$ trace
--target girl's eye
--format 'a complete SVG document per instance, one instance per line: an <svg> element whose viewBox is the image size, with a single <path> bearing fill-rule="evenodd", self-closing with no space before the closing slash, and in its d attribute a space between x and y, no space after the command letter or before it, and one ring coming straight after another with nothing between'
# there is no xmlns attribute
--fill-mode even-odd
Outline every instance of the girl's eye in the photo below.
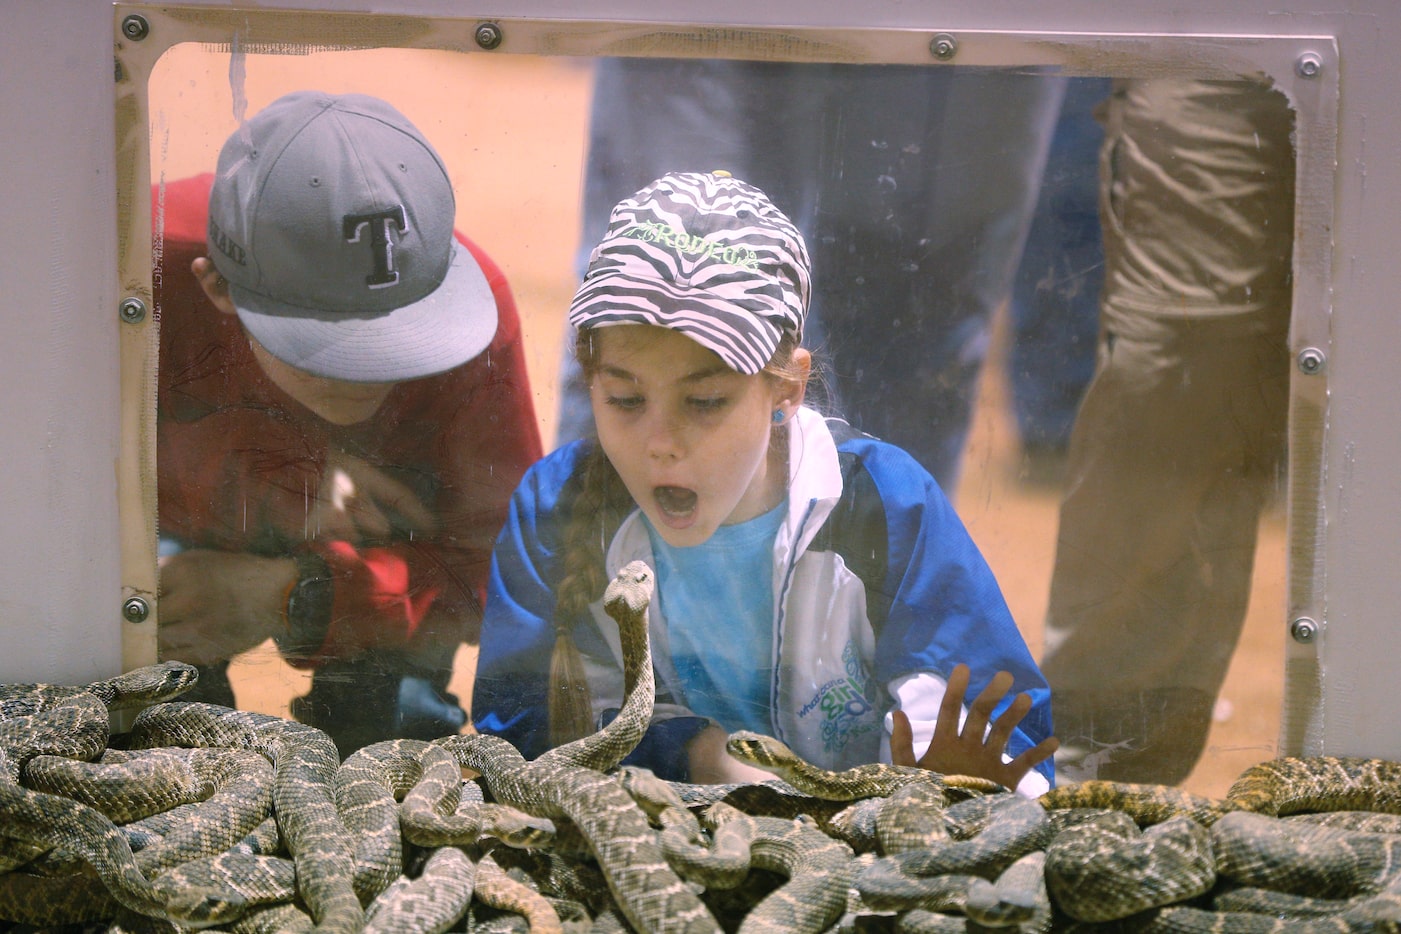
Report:
<svg viewBox="0 0 1401 934"><path fill-rule="evenodd" d="M643 405L643 400L641 396L634 395L632 396L608 396L605 401L609 405L624 411L631 411L639 408Z"/></svg>
<svg viewBox="0 0 1401 934"><path fill-rule="evenodd" d="M715 397L690 397L687 401L690 406L702 412L712 412L722 410L729 402L729 398L722 396Z"/></svg>

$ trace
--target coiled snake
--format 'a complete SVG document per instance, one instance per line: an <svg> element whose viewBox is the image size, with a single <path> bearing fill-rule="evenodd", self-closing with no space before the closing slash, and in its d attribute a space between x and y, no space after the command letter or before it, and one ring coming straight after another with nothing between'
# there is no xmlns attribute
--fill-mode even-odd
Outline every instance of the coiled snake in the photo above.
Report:
<svg viewBox="0 0 1401 934"><path fill-rule="evenodd" d="M1086 782L1060 787L1031 802L982 780L876 765L840 772L819 771L769 736L734 734L731 752L780 776L767 783L710 787L674 785L617 764L637 744L651 717L653 689L645 619L653 581L646 567L635 563L611 581L604 599L621 632L627 702L608 728L528 762L498 737L453 735L430 743L400 740L361 749L343 763L325 733L279 718L174 700L193 672L173 663L82 686L0 685L0 918L40 927L114 919L123 930L162 925L260 931L457 930L634 931L688 934L815 934L881 925L897 932L1072 930L1286 932L1401 930L1401 764L1375 759L1324 757L1273 760L1248 769L1220 801L1161 786ZM111 748L110 710L148 704L118 748ZM480 772L482 784L461 781L463 766Z"/></svg>
<svg viewBox="0 0 1401 934"><path fill-rule="evenodd" d="M580 829L599 865L621 911L638 931L684 934L718 934L721 927L689 887L684 884L667 863L645 815L616 779L598 770L613 767L640 739L652 711L654 684L647 642L647 612L654 586L651 570L641 562L633 562L620 570L605 590L605 608L618 623L624 651L627 697L622 709L610 724L592 736L555 749L528 763L512 745L496 737L481 735L454 736L439 741L453 752L462 766L481 773L495 799L542 818L567 818Z"/></svg>

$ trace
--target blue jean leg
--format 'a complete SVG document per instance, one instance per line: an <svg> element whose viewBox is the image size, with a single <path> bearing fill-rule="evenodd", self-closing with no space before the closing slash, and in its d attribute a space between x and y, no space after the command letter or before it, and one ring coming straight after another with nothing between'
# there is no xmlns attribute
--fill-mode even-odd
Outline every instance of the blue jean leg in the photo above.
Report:
<svg viewBox="0 0 1401 934"><path fill-rule="evenodd" d="M1023 447L1064 451L1083 394L1094 371L1104 256L1098 211L1098 153L1105 134L1093 111L1110 96L1111 78L1074 78L1069 81L1049 153L1035 211L1014 282L1009 306L1012 337L1008 363L1014 413Z"/></svg>
<svg viewBox="0 0 1401 934"><path fill-rule="evenodd" d="M992 313L1007 297L1031 217L1066 78L983 69L929 69L902 67L852 70L840 99L842 136L823 179L814 244L815 289L821 296L812 313L821 319L830 346L831 374L841 412L860 429L900 446L920 460L946 490L954 486L968 431L977 379L987 351Z"/></svg>

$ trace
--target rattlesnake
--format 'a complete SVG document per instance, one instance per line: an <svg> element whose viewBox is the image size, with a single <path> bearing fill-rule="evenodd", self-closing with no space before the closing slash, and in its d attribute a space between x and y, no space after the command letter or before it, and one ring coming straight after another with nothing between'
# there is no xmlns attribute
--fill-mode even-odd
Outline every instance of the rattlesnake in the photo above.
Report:
<svg viewBox="0 0 1401 934"><path fill-rule="evenodd" d="M1203 932L1401 930L1401 763L1355 758L1278 759L1248 769L1220 801L1161 786L1084 782L1027 801L990 782L878 764L837 773L815 769L771 737L736 733L730 749L782 776L763 783L712 787L677 785L617 764L647 729L654 686L645 632L651 573L635 563L610 582L605 606L620 626L627 700L620 715L601 732L528 761L495 736L453 736L429 743L399 739L364 749L342 763L325 733L279 718L169 700L189 676L179 665L79 687L0 685L0 840L26 836L33 844L0 850L0 861L32 859L33 870L0 872L0 916L31 924L117 919L124 931L142 926L141 917L220 925L229 930L292 932L318 930L445 930L469 911L468 900L513 914L474 913L476 930L625 931L719 934L720 929L808 934L879 924L900 933L995 928L1027 933L1062 929ZM108 750L110 708L160 701L137 716L124 750ZM148 784L143 801L108 801L97 780L124 794L133 780ZM482 801L478 783L461 781L462 765L478 771L495 802ZM132 776L177 778L171 790ZM573 848L582 837L592 859L581 861ZM155 675L153 693L130 685ZM74 853L95 869L74 868Z"/></svg>
<svg viewBox="0 0 1401 934"><path fill-rule="evenodd" d="M1047 880L1058 905L1083 921L1134 919L1134 931L1329 931L1401 929L1401 836L1357 832L1283 819L1277 815L1309 811L1365 809L1390 813L1401 812L1401 763L1361 757L1281 757L1246 769L1219 801L1167 787L1132 783L1086 782L1052 790L1039 799L1048 809L1112 808L1147 830L1141 840L1126 821L1119 832L1104 834L1080 825L1063 828L1048 847ZM1179 903L1215 887L1218 876L1229 885L1254 889L1254 911L1214 910ZM1293 911L1331 914L1311 920L1267 918L1256 911L1285 915ZM1365 888L1363 894L1325 904L1314 897L1321 893L1344 893ZM1313 904L1307 910L1298 900L1306 894ZM1290 895L1280 888L1309 889ZM1098 834L1094 841L1080 841L1087 834Z"/></svg>
<svg viewBox="0 0 1401 934"><path fill-rule="evenodd" d="M90 806L66 797L25 788L18 782L23 769L36 755L61 755L94 760L107 747L111 711L166 700L191 687L196 676L193 667L171 661L82 686L39 684L7 685L0 689L0 811L6 836L28 843L37 851L59 846L87 862L101 879L109 896L126 909L148 917L173 919L195 927L216 923L233 908L223 892L186 887L174 892L158 890L142 872L125 836L107 816ZM51 908L43 905L0 903L0 911L7 915L38 916L41 921Z"/></svg>
<svg viewBox="0 0 1401 934"><path fill-rule="evenodd" d="M350 838L336 810L330 785L341 760L335 745L323 731L296 722L254 712L175 701L147 708L133 722L130 741L133 748L156 746L212 747L224 746L253 750L265 756L273 765L273 803L279 827L296 864L299 891L317 921L319 930L329 932L356 932L364 925L363 911L353 887L353 853Z"/></svg>
<svg viewBox="0 0 1401 934"><path fill-rule="evenodd" d="M635 928L645 933L718 934L720 927L712 915L668 865L643 813L614 777L597 770L614 767L642 735L652 711L654 684L647 642L647 612L654 586L650 569L643 562L632 562L620 570L605 590L604 608L619 623L628 693L621 711L607 727L591 736L557 748L528 763L513 746L498 737L486 735L451 736L435 741L450 748L461 765L482 775L495 799L541 818L566 818L575 824L589 843L620 909Z"/></svg>
<svg viewBox="0 0 1401 934"><path fill-rule="evenodd" d="M552 824L505 805L483 802L480 790L474 783L463 783L459 766L453 755L441 745L419 740L385 740L357 750L342 763L332 782L338 811L355 841L355 888L362 902L368 904L404 874L404 843L428 848L474 844L486 837L514 846L539 846L548 843L555 832Z"/></svg>
<svg viewBox="0 0 1401 934"><path fill-rule="evenodd" d="M749 731L735 731L729 735L726 748L733 757L779 775L799 791L827 800L848 801L872 797L886 797L901 787L913 783L935 784L958 797L1006 791L1004 787L993 781L972 776L945 775L916 767L877 763L857 766L841 771L824 770L805 761L785 744L773 737Z"/></svg>
<svg viewBox="0 0 1401 934"><path fill-rule="evenodd" d="M1114 921L1142 911L1193 898L1211 889L1216 881L1216 869L1208 828L1186 816L1174 816L1143 831L1123 812L1111 811L1061 831L1046 849L1046 874L1049 892L1062 909L1083 921Z"/></svg>
<svg viewBox="0 0 1401 934"><path fill-rule="evenodd" d="M847 905L848 890L857 868L853 852L848 846L822 832L812 820L747 816L724 804L715 804L707 811L707 820L713 826L722 828L731 822L740 822L748 827L751 866L781 872L789 880L753 906L740 925L738 934L800 934L824 930L842 915Z"/></svg>

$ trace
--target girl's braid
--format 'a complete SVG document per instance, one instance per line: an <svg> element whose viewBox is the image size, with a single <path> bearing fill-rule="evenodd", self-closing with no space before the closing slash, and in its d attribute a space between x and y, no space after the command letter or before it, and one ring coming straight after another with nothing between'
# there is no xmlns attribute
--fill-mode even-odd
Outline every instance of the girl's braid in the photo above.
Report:
<svg viewBox="0 0 1401 934"><path fill-rule="evenodd" d="M556 639L551 660L548 696L549 744L553 748L593 732L592 701L580 652L570 633L574 623L602 593L607 584L604 548L634 504L616 471L596 441L583 461L582 488L574 502L563 538L564 574L557 591L555 611Z"/></svg>

